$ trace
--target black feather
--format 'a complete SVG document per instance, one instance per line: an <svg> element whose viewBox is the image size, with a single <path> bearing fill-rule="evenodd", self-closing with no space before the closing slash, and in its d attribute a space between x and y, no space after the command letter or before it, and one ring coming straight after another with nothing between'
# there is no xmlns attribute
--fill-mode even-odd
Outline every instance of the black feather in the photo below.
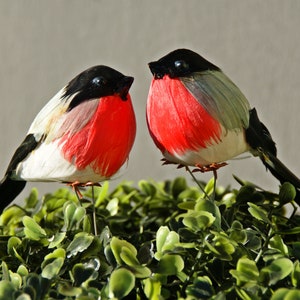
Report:
<svg viewBox="0 0 300 300"><path fill-rule="evenodd" d="M281 184L285 182L289 182L299 189L300 187L300 179L287 168L277 157L277 151L275 143L272 138L270 133L264 124L260 122L255 107L250 112L249 126L246 130L245 134L247 143L251 146L253 154L258 155L263 163L270 172L279 180Z"/></svg>
<svg viewBox="0 0 300 300"><path fill-rule="evenodd" d="M72 110L76 106L85 101L96 98L112 95L115 93L115 88L119 81L124 79L126 76L119 72L109 67L103 65L99 65L90 68L84 71L71 80L66 87L63 97L67 97L75 95L70 104L68 108L68 111Z"/></svg>
<svg viewBox="0 0 300 300"><path fill-rule="evenodd" d="M28 134L24 140L15 152L10 162L4 177L0 183L0 195L1 199L0 204L0 212L2 212L5 207L16 198L18 194L22 191L26 184L26 181L18 180L13 179L14 172L20 162L26 158L30 152L31 152L36 148L39 143L35 138L33 134Z"/></svg>
<svg viewBox="0 0 300 300"><path fill-rule="evenodd" d="M211 70L220 71L220 68L208 61L197 53L187 49L178 49L171 52L163 57L157 61L148 63L149 67L152 73L156 79L161 79L164 75L168 75L172 78L188 76L194 72L201 72Z"/></svg>
<svg viewBox="0 0 300 300"><path fill-rule="evenodd" d="M5 176L0 183L0 195L1 199L0 204L0 215L5 208L5 207L9 205L21 192L24 188L26 184L26 181L17 181L13 180L7 176Z"/></svg>

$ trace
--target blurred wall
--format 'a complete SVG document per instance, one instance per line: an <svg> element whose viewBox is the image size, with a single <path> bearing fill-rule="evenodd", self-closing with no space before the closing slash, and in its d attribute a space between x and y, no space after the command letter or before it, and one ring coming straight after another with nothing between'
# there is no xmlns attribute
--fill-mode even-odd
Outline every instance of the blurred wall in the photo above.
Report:
<svg viewBox="0 0 300 300"><path fill-rule="evenodd" d="M155 0L147 1L133 0L113 1L95 0L7 1L1 0L0 5L0 90L1 94L0 125L0 172L3 174L13 153L24 137L34 117L46 102L75 75L88 67L98 64L106 64L136 78L131 93L136 113L138 125L137 137L127 168L115 178L113 185L125 179L135 181L152 178L156 180L171 179L181 175L190 178L183 169L177 171L174 166L161 166L161 156L149 137L145 120L145 107L151 76L147 66L148 62L159 58L170 51L180 47L186 47L194 50L219 66L241 89L248 98L251 104L257 108L260 117L270 130L278 148L278 156L300 177L299 143L300 79L300 38L299 34L300 22L300 1L263 0L229 0L225 1L195 0L184 1L176 0ZM229 161L229 166L219 171L220 184L238 186L232 177L233 173L246 180L252 181L265 188L277 191L278 183L265 169L258 159L244 155L242 159ZM49 184L38 184L41 192L52 191L58 186ZM28 193L28 189L37 184L30 184L18 199L23 199ZM197 174L201 179L208 180L212 174Z"/></svg>

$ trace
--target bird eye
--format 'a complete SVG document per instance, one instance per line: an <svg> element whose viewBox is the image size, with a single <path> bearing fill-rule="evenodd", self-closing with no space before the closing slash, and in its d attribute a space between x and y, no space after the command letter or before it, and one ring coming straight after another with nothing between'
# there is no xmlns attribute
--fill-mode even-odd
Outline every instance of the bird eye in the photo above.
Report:
<svg viewBox="0 0 300 300"><path fill-rule="evenodd" d="M174 64L176 69L181 70L186 70L190 67L189 66L184 60L176 60Z"/></svg>
<svg viewBox="0 0 300 300"><path fill-rule="evenodd" d="M92 84L96 86L106 85L104 84L106 84L106 80L102 77L100 76L98 76L92 79Z"/></svg>

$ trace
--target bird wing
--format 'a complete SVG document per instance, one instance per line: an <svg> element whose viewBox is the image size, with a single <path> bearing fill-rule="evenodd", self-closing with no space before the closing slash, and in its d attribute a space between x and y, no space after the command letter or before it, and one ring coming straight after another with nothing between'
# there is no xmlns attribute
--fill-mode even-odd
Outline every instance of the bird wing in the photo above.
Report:
<svg viewBox="0 0 300 300"><path fill-rule="evenodd" d="M38 114L34 120L28 132L34 134L37 140L40 140L43 136L43 142L48 143L52 142L52 141L61 137L66 134L71 136L80 131L91 119L97 109L99 103L99 99L90 99L89 101L85 101L79 106L77 106L69 110L69 106L76 94L76 93L69 96L65 96L65 89L62 89L48 102Z"/></svg>
<svg viewBox="0 0 300 300"><path fill-rule="evenodd" d="M180 78L183 83L193 96L197 99L210 115L222 124L224 128L231 130L244 128L248 128L249 124L249 114L250 106L247 99L236 85L221 71L208 71L196 72L189 76Z"/></svg>
<svg viewBox="0 0 300 300"><path fill-rule="evenodd" d="M55 129L55 127L59 126L59 120L66 110L67 110L69 101L64 100L62 97L63 93L63 88L47 103L37 115L33 121L26 136L24 140L17 149L14 154L8 166L6 173L6 177L14 176L13 172L15 171L19 163L22 161L34 150L48 137L50 132Z"/></svg>
<svg viewBox="0 0 300 300"><path fill-rule="evenodd" d="M49 134L52 136L57 131L61 124L60 125L61 116L67 111L70 101L69 97L64 97L64 87L44 106L36 116L31 125L29 129L28 134L32 134L35 136L36 140L40 140L41 137L49 139Z"/></svg>

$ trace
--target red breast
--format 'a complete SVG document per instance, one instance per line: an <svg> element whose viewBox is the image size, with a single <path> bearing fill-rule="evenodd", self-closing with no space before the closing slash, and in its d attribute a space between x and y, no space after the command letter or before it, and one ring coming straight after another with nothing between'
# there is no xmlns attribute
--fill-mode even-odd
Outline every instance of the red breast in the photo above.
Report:
<svg viewBox="0 0 300 300"><path fill-rule="evenodd" d="M218 142L222 132L219 122L212 118L202 106L184 86L178 78L171 78L166 75L161 79L153 79L151 85L148 97L147 110L147 120L151 135L156 144L163 153L166 151L172 155L176 153L182 154L189 150L198 150L206 147L213 142Z"/></svg>
<svg viewBox="0 0 300 300"><path fill-rule="evenodd" d="M79 131L73 134L66 133L61 139L62 151L63 155L68 161L73 163L80 170L85 168L90 165L95 172L108 178L118 171L119 169L127 159L130 151L134 142L136 130L136 125L134 113L129 93L125 102L117 95L101 97L94 114L86 125Z"/></svg>

